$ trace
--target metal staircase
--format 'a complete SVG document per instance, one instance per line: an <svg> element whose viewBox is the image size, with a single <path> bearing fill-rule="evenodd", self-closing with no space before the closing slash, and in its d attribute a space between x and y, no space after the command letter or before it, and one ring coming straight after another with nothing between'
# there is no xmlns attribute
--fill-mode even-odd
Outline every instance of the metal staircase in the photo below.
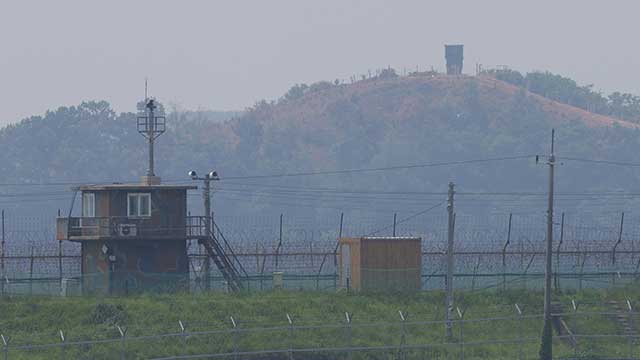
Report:
<svg viewBox="0 0 640 360"><path fill-rule="evenodd" d="M247 273L230 246L217 224L213 223L214 228L213 231L208 231L208 236L199 239L198 241L204 248L210 258L211 258L222 275L227 282L230 290L234 291L238 291L243 289L242 279L248 277Z"/></svg>

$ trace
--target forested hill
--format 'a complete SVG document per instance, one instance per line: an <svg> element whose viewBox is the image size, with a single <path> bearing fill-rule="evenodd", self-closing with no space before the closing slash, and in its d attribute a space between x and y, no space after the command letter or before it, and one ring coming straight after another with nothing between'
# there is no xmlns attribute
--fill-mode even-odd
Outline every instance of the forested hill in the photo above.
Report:
<svg viewBox="0 0 640 360"><path fill-rule="evenodd" d="M557 172L558 185L560 209L583 211L622 210L634 206L634 195L607 197L612 191L638 192L640 175L636 167L589 162L581 160L605 160L640 163L639 127L635 122L592 112L531 92L517 83L502 81L495 72L476 77L418 73L402 77L387 69L378 76L349 84L322 82L309 86L297 85L276 102L260 102L243 113L188 112L167 114L168 132L158 139L156 172L169 182L188 181L186 171L193 169L203 172L214 169L222 175L213 201L218 214L267 214L283 212L296 214L394 212L408 213L429 207L443 199L449 181L454 181L459 192L458 211L480 213L517 210L543 213L547 170L534 162L535 154L548 154L551 128L556 128L557 138L556 149L562 163ZM87 102L76 107L60 108L0 130L0 160L1 206L15 211L50 212L61 206L65 212L70 199L69 182L136 181L146 168L146 147L143 139L136 131L136 113L115 114L105 102ZM370 171L325 173L332 170L382 168L416 164L436 164L456 162L456 164ZM459 161L499 159L503 160L458 163ZM568 195L587 191L595 195Z"/></svg>

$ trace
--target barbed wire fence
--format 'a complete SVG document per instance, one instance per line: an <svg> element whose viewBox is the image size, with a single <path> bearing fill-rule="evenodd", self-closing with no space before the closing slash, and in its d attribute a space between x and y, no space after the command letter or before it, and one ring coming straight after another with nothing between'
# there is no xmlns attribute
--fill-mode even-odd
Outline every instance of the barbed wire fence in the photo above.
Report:
<svg viewBox="0 0 640 360"><path fill-rule="evenodd" d="M398 216L349 217L339 213L332 217L313 218L277 214L259 217L216 216L215 221L231 244L249 274L260 277L262 284L275 271L284 272L285 279L294 280L296 276L310 280L306 282L295 281L295 287L315 289L337 287L337 240L340 235L356 237L368 234L382 226L387 227L377 236L418 236L422 238L423 264L423 289L442 289L444 285L446 254L446 215L430 214L402 222L392 223ZM484 216L457 214L455 233L455 285L457 289L537 287L542 283L544 259L545 220L542 214L503 213ZM617 282L635 279L640 268L640 219L637 215L620 213L590 214L562 214L555 228L554 259L554 283L556 288L604 287L613 285ZM3 219L3 235L0 259L3 289L13 282L22 281L61 283L63 278L75 278L81 275L80 247L77 243L55 241L55 216L34 217L14 216L5 212ZM196 264L206 257L195 243L189 244L189 256Z"/></svg>
<svg viewBox="0 0 640 360"><path fill-rule="evenodd" d="M453 325L453 338L445 338L442 331L446 320L431 317L431 314L410 314L400 308L396 314L389 314L382 319L365 317L361 319L349 312L329 314L322 320L305 318L304 314L282 313L282 321L258 325L250 318L229 314L227 322L214 325L180 320L167 328L166 332L149 333L145 329L118 324L90 336L75 335L60 329L55 338L50 333L28 338L12 337L9 329L0 335L0 348L4 360L26 358L102 358L108 354L109 358L190 359L212 358L231 359L351 359L355 358L378 359L459 359L485 357L489 354L507 359L537 359L540 326L543 316L536 312L526 312L521 305L513 304L489 313L457 308ZM566 310L561 306L559 311L553 313L557 334L554 338L554 349L559 358L635 359L640 352L637 332L621 330L620 317L631 323L635 322L639 314L630 306L617 311L605 310L608 304L586 304ZM599 327L592 326L593 322L600 323Z"/></svg>

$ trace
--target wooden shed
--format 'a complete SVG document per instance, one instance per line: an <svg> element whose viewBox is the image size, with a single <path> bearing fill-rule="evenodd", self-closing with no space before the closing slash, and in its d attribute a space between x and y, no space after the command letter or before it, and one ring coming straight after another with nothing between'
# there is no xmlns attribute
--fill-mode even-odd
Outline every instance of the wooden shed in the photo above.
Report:
<svg viewBox="0 0 640 360"><path fill-rule="evenodd" d="M340 285L343 288L366 291L417 291L421 289L421 279L422 257L421 238L413 237L370 237L350 238L344 237L339 240L338 269Z"/></svg>

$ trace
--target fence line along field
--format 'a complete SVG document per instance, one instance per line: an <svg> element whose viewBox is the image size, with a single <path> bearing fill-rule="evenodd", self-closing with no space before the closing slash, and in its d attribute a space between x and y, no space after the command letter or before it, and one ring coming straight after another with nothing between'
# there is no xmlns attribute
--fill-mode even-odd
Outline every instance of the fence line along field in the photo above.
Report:
<svg viewBox="0 0 640 360"><path fill-rule="evenodd" d="M234 248L238 258L250 276L247 282L250 290L271 289L273 272L282 272L286 289L335 289L340 286L337 281L337 240L339 236L361 236L380 230L377 234L422 237L422 289L443 289L446 269L446 217L430 214L401 222L393 223L394 216L349 219L339 214L331 218L311 219L277 214L271 217L234 217L216 216L215 223ZM507 288L536 288L542 285L544 258L544 216L537 214L506 214L485 216L457 216L455 232L455 289ZM640 250L639 219L631 214L562 214L555 230L554 257L554 284L557 289L576 289L611 286L633 280L640 270ZM59 294L63 281L68 287L67 295L73 293L71 284L81 276L79 247L75 243L55 241L55 219L46 217L20 217L5 213L2 249L0 260L3 280L1 290L7 294ZM225 289L224 280L212 266L210 276L204 276L202 266L206 256L195 241L188 244L191 290L201 289L203 279L209 279L212 289Z"/></svg>
<svg viewBox="0 0 640 360"><path fill-rule="evenodd" d="M469 291L457 293L452 338L445 338L444 293L439 291L404 294L368 294L280 291L242 295L214 293L118 297L98 299L89 297L60 298L52 297L21 297L0 299L0 332L3 342L0 346L4 359L138 359L197 359L201 358L250 359L536 359L542 318L539 291L508 290L504 291ZM587 289L578 294L555 294L554 299L554 348L558 358L585 359L617 358L634 359L640 354L637 329L637 286L619 286L615 289ZM29 327L23 324L37 318Z"/></svg>

